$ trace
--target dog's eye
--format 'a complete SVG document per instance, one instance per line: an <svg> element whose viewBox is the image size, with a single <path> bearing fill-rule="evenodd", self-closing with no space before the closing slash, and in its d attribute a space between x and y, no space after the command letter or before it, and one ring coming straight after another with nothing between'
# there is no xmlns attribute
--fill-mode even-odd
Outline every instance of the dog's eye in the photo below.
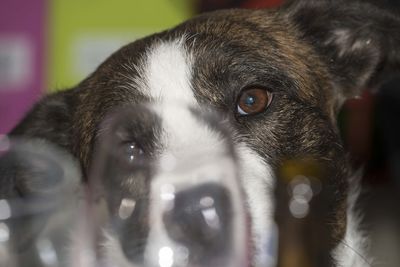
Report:
<svg viewBox="0 0 400 267"><path fill-rule="evenodd" d="M141 161L143 159L144 153L143 149L136 143L134 142L129 142L124 144L123 145L123 156L126 161L130 163Z"/></svg>
<svg viewBox="0 0 400 267"><path fill-rule="evenodd" d="M251 88L247 88L242 91L239 96L237 103L237 112L241 115L253 115L264 111L270 104L272 100L272 93L264 88L253 87Z"/></svg>

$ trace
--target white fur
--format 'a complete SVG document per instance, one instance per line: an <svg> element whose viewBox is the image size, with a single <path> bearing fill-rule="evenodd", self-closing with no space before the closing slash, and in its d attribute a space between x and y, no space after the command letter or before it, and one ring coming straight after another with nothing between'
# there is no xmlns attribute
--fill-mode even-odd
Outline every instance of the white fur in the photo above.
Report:
<svg viewBox="0 0 400 267"><path fill-rule="evenodd" d="M241 144L237 149L237 152L240 159L240 164L241 176L243 180L243 186L246 193L252 224L252 234L256 252L255 266L274 266L275 263L274 258L278 255L268 255L266 250L268 246L275 245L271 243L275 240L276 233L276 229L273 218L274 212L274 206L273 193L274 181L270 167L264 161L261 157L245 145Z"/></svg>
<svg viewBox="0 0 400 267"><path fill-rule="evenodd" d="M195 154L203 154L217 150L222 145L220 136L198 120L188 108L198 109L198 105L193 92L191 84L192 62L192 57L183 44L184 38L165 42L156 43L148 52L147 59L143 72L147 90L143 93L147 94L150 98L155 100L156 105L152 107L162 119L163 133L163 137L162 144L169 155L183 159ZM165 157L164 153L161 157Z"/></svg>
<svg viewBox="0 0 400 267"><path fill-rule="evenodd" d="M360 190L359 179L352 179L349 185L350 190L348 195L347 204L347 223L345 237L333 252L333 257L336 259L338 267L360 267L371 266L372 260L367 255L369 240L367 234L363 232L360 228L362 217L362 215L354 208L360 194Z"/></svg>
<svg viewBox="0 0 400 267"><path fill-rule="evenodd" d="M157 102L181 101L188 104L195 104L196 102L190 83L192 68L192 62L191 55L187 52L183 43L186 37L181 37L183 38L170 41L157 43L148 51L144 68L144 78L147 85L147 90L143 91L144 94L149 96Z"/></svg>

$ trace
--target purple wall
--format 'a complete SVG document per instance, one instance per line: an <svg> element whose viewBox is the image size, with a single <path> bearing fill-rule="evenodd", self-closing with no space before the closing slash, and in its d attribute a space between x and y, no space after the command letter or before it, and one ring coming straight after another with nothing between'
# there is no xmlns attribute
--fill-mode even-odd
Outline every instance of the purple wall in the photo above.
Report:
<svg viewBox="0 0 400 267"><path fill-rule="evenodd" d="M46 0L37 0L33 1L19 0L2 0L0 11L0 134L7 133L21 119L24 114L41 95L44 89L45 71L45 33L46 29L45 26L47 15L46 4Z"/></svg>

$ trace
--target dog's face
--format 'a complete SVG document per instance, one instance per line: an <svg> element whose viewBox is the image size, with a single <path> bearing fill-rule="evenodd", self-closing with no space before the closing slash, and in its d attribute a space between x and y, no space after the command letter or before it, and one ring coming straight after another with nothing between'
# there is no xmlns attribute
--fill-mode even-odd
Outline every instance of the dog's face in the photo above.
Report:
<svg viewBox="0 0 400 267"><path fill-rule="evenodd" d="M393 68L397 53L383 51L390 42L379 40L384 34L373 28L365 30L362 26L366 20L371 26L389 22L399 29L396 18L372 9L368 6L355 4L347 7L320 2L304 4L293 4L278 11L229 10L202 15L169 30L134 42L117 51L90 76L75 88L47 99L13 133L48 139L65 148L80 160L87 180L98 175L111 214L117 214L121 205L129 205L129 200L135 200L135 208L129 217L118 220L119 234L109 233L106 248L113 252L108 256L126 266L143 261L155 242L196 244L188 240L202 225L192 219L185 222L183 234L173 236L164 224L178 224L173 216L166 218L159 210L155 192L157 184L169 182L164 163L172 160L178 166L216 155L232 155L232 168L237 170L239 183L244 192L243 206L233 200L241 194L238 189L205 177L175 193L183 202L175 205L192 205L189 195L195 200L216 193L215 206L224 228L246 230L237 226L247 220L231 222L230 212L224 215L223 211L243 207L249 217L250 238L248 242L255 265L262 264L276 222L280 227L286 224L275 216L279 207L276 199L284 178L285 169L293 161L308 162L318 169L325 202L312 204L310 209L323 209L319 219L312 226L309 245L324 250L316 262L319 267L337 263L352 264L354 254L340 246L356 234L352 220L345 219L350 210L347 205L348 167L336 123L338 109L346 98L357 94L361 88L376 85L381 73L375 70L384 63ZM176 175L172 183L183 184L186 175L190 175L190 170L184 175ZM152 168L133 168L125 166L142 166L143 161ZM197 233L197 238L207 244L208 240ZM200 262L210 256L206 252L201 259L192 259ZM47 133L39 132L44 124L48 128ZM189 213L184 216L198 218L198 214ZM308 175L306 170L293 175ZM215 112L219 116L209 116L210 111ZM100 167L104 170L99 176L97 171ZM282 244L290 241L280 238Z"/></svg>
<svg viewBox="0 0 400 267"><path fill-rule="evenodd" d="M299 39L298 35L285 20L265 11L226 11L200 17L171 30L128 45L114 55L98 69L96 73L82 84L84 103L78 112L82 125L92 121L93 128L83 129L79 132L93 139L82 139L80 152L88 155L90 165L102 138L110 127L110 123L99 123L119 106L136 106L148 102L161 107L151 119L141 114L140 110L129 112L118 121L113 140L113 148L121 144L136 149L126 156L138 159L151 155L155 172L163 172L160 166L165 158L171 155L179 162L189 159L196 162L199 157L212 154L224 141L219 132L197 118L188 108L213 109L221 115L221 123L228 124L232 132L233 145L238 157L240 175L250 213L252 236L256 254L269 246L270 230L274 221L275 184L281 167L288 160L312 159L328 170L325 175L326 183L335 188L335 194L325 219L332 235L334 229L344 225L343 212L346 183L344 156L335 124L336 103L332 101L334 89L327 79L329 75L324 64L306 42ZM147 240L153 236L157 215L152 216L152 200L142 204L147 207L132 216L141 220L130 222L128 230L136 229L134 238L122 234L122 247L132 260L142 257L141 253L146 253ZM126 187L126 179L137 179L128 195L139 203L147 195L154 193L147 177L142 182L130 172L122 174L117 179L114 171L104 180L111 185L120 182ZM124 196L112 201L116 211ZM343 229L338 229L338 240L343 237ZM332 250L338 242L332 240L329 246ZM159 177L157 173L150 177L155 180ZM111 169L119 169L122 167L106 166ZM89 144L93 142L94 146L91 152Z"/></svg>

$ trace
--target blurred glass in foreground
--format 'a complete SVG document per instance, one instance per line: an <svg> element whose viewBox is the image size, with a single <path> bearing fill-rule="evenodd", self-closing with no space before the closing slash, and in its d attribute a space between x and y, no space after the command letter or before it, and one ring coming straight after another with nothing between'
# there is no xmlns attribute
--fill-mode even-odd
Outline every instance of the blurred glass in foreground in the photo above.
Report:
<svg viewBox="0 0 400 267"><path fill-rule="evenodd" d="M35 140L11 139L6 136L1 136L0 143L0 171L1 175L0 196L0 266L15 267L22 267L63 266L59 263L66 261L65 247L68 243L70 231L76 226L79 210L77 204L80 194L79 183L81 178L75 161L69 155L43 140Z"/></svg>
<svg viewBox="0 0 400 267"><path fill-rule="evenodd" d="M177 105L160 105L149 104L122 108L104 119L100 126L93 147L91 162L87 175L88 180L83 183L79 165L71 155L45 141L37 139L20 139L4 136L0 137L0 266L15 267L197 267L213 266L230 267L250 267L252 249L250 232L251 222L247 213L239 176L240 168L229 128L221 118L212 111ZM314 159L304 157L284 161L279 169L276 187L276 215L277 237L268 245L278 250L268 266L289 267L332 266L332 230L328 220L336 189L328 186L325 166ZM382 132L390 131L385 137L388 152L386 180L381 180L372 187L371 182L362 184L367 190L362 189L357 208L360 212L361 225L371 239L367 255L359 254L366 266L399 267L399 225L398 141L395 127L391 126L398 106L396 84L387 84L379 97L382 120ZM185 127L192 129L208 129L193 136L188 136ZM207 143L199 137L209 133L213 142Z"/></svg>
<svg viewBox="0 0 400 267"><path fill-rule="evenodd" d="M229 133L212 113L185 107L166 107L151 105L140 105L121 110L106 118L102 124L94 147L87 184L81 184L80 166L65 152L41 140L12 139L2 135L0 159L1 184L0 201L0 266L15 267L68 267L72 266L93 267L130 266L141 267L232 266L242 267L249 266L249 223L239 182L237 160ZM156 144L170 145L161 141L164 137L160 127L168 127L168 120L162 117L171 110L194 124L212 128L218 142L213 146L204 146L200 143L187 147L188 143L175 140L177 150L171 149L166 150ZM186 148L183 154L180 148Z"/></svg>
<svg viewBox="0 0 400 267"><path fill-rule="evenodd" d="M90 177L91 188L97 188L96 193L103 192L107 205L108 216L104 228L107 229L108 244L102 252L108 267L121 260L121 256L127 265L148 267L223 266L249 266L249 260L247 219L238 178L238 168L232 142L227 130L212 113L185 106L173 105L153 105L149 104L126 108L107 118L100 128L102 129L95 145L96 155ZM202 129L213 129L217 143L206 144L196 136L180 135L187 132L182 127L196 127L200 125Z"/></svg>

